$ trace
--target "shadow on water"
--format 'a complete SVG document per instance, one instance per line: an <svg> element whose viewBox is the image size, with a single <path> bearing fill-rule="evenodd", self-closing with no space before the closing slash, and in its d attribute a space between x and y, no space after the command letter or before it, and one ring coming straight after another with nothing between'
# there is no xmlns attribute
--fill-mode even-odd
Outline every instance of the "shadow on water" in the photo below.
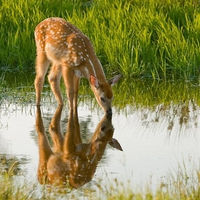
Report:
<svg viewBox="0 0 200 200"><path fill-rule="evenodd" d="M38 173L38 179L41 184L48 183L56 185L66 185L70 186L74 188L78 188L85 184L91 180L96 170L97 165L99 161L102 157L104 153L107 143L113 147L117 149L122 151L121 147L117 140L113 138L114 129L111 121L113 116L105 115L97 126L95 131L89 143L82 143L77 111L70 111L69 116L67 130L64 138L63 134L62 136L60 124L62 108L61 106L58 107L52 119L49 127L49 131L53 142L53 152L50 146L48 140L46 136L42 118L41 113L40 106L37 107L36 122L36 128L38 135L39 158Z"/></svg>

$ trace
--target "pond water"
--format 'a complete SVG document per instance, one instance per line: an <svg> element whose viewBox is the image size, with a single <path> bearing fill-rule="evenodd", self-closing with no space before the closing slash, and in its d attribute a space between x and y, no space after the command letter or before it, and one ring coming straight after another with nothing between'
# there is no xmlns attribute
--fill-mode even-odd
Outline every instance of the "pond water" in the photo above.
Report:
<svg viewBox="0 0 200 200"><path fill-rule="evenodd" d="M175 174L183 168L188 172L188 176L193 176L194 169L199 168L199 164L200 150L199 146L200 142L200 109L198 101L199 91L197 84L184 83L181 87L179 83L170 87L165 84L165 88L158 84L155 88L160 87L160 93L154 98L149 100L150 103L142 104L141 98L144 102L148 102L148 98L149 84L143 84L144 88L141 90L141 84L136 82L134 86L134 91L130 98L123 97L120 105L116 103L119 98L116 94L116 99L113 108L113 113L112 122L114 129L114 133L113 138L117 139L124 151L117 150L108 144L102 158L99 162L94 176L91 182L87 183L84 187L86 188L101 183L101 186L106 187L114 182L123 183L124 187L135 188L143 188L149 183L154 191L160 183L168 184L169 175L171 172ZM16 174L21 174L30 181L37 182L37 171L39 159L37 131L35 130L36 112L36 108L33 100L24 104L17 103L4 99L1 104L0 115L0 156L2 161L4 159L13 161L17 160L20 163ZM104 115L103 111L95 103L91 98L81 96L78 109L78 116L83 142L87 142L92 136L98 124ZM44 93L43 103L41 107L42 118L47 135L49 135L48 128L57 107L51 93ZM67 101L61 116L61 132L65 134L67 124L69 117ZM160 98L164 94L172 95L171 92L175 93L172 100L170 97ZM6 170L7 165L0 163L1 170ZM26 93L30 95L34 98L34 91ZM150 93L156 90L152 86ZM137 94L139 99L133 97ZM177 93L174 92L172 88L176 89ZM188 92L188 88L191 92L189 96ZM125 89L124 91L124 95L127 95ZM140 85L138 90L136 85ZM131 86L126 90L131 90ZM49 97L45 99L45 94ZM183 90L177 89L178 86ZM120 86L115 90L120 89Z"/></svg>

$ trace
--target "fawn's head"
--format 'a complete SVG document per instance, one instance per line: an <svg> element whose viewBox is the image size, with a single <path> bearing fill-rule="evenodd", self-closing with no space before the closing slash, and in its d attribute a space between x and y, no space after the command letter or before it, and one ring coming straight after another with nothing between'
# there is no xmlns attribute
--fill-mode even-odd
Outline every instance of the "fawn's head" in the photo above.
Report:
<svg viewBox="0 0 200 200"><path fill-rule="evenodd" d="M107 143L109 144L116 149L123 151L121 146L118 141L114 138L113 139L114 128L112 124L112 115L106 114L100 122L96 128L95 132L92 137L90 144L90 155L95 155L97 156L97 160L100 160L104 152Z"/></svg>
<svg viewBox="0 0 200 200"><path fill-rule="evenodd" d="M107 114L112 114L112 108L111 106L113 98L112 86L114 86L119 80L121 76L121 74L119 74L109 80L108 82L102 83L93 75L90 75L90 84L93 91L96 99L98 103L103 109Z"/></svg>

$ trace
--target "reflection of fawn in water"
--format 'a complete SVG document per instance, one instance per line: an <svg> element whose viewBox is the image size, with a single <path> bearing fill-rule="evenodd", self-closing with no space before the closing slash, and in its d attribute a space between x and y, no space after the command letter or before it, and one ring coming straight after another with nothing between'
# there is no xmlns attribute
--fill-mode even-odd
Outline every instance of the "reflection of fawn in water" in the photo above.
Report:
<svg viewBox="0 0 200 200"><path fill-rule="evenodd" d="M69 118L67 127L67 131L65 137L61 134L60 123L62 108L61 106L58 107L51 121L49 129L50 134L53 141L53 147L54 151L51 149L46 136L41 115L40 107L38 105L37 109L36 124L36 129L38 134L39 154L38 179L41 184L46 182L52 184L64 184L69 183L69 185L75 188L80 187L91 180L94 174L99 160L101 159L107 144L108 143L115 148L119 150L123 150L118 142L118 141L112 138L114 130L112 124L110 115L105 115L101 121L99 122L90 142L91 143L86 144L82 143L77 113L77 111L72 110L69 114Z"/></svg>

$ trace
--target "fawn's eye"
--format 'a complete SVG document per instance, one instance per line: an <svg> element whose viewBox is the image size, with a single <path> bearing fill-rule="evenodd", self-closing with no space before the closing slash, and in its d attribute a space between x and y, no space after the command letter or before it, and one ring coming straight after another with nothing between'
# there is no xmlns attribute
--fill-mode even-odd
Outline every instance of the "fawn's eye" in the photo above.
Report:
<svg viewBox="0 0 200 200"><path fill-rule="evenodd" d="M105 102L106 101L105 98L102 97L100 98L102 102Z"/></svg>
<svg viewBox="0 0 200 200"><path fill-rule="evenodd" d="M101 129L102 133L106 128L106 126L102 126Z"/></svg>

